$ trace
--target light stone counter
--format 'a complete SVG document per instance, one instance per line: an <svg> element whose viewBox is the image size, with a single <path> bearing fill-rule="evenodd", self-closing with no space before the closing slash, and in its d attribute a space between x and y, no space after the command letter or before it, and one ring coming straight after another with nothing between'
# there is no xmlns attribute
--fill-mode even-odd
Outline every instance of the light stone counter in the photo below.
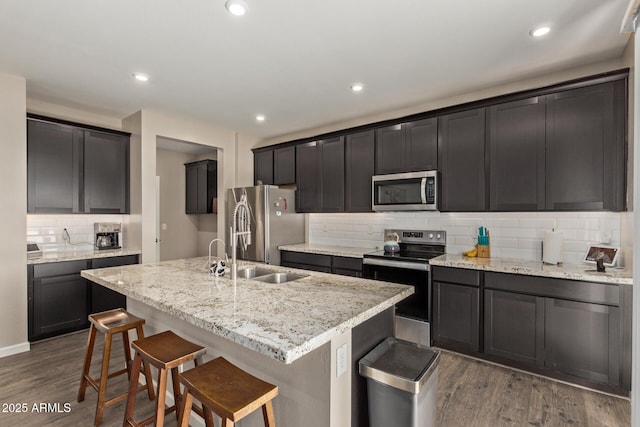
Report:
<svg viewBox="0 0 640 427"><path fill-rule="evenodd" d="M367 248L349 247L329 245L310 243L303 243L299 244L279 246L280 250L326 255L339 256L357 258L362 258L365 253L376 251L376 248Z"/></svg>
<svg viewBox="0 0 640 427"><path fill-rule="evenodd" d="M501 258L473 258L465 257L459 254L445 254L430 260L430 265L470 269L535 276L604 283L633 285L632 272L628 269L624 269L607 267L604 273L595 272L595 265L583 264L563 264L559 266L547 265L539 261L535 261Z"/></svg>
<svg viewBox="0 0 640 427"><path fill-rule="evenodd" d="M289 271L304 274L310 277L281 284L271 284L249 279L238 278L235 284L228 277L212 278L207 271L207 257L197 258L82 271L82 276L90 280L212 333L277 360L289 364L301 357L395 304L413 293L413 287L382 282L239 261L239 266L257 266L275 271Z"/></svg>
<svg viewBox="0 0 640 427"><path fill-rule="evenodd" d="M139 249L122 249L110 250L84 249L80 250L58 251L46 252L36 255L28 255L27 264L38 264L56 262L70 261L87 259L91 259L142 254Z"/></svg>

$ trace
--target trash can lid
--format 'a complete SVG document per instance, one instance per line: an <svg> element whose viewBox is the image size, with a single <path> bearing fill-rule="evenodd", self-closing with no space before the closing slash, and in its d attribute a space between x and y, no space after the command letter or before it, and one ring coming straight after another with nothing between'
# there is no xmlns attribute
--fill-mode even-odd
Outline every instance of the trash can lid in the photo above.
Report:
<svg viewBox="0 0 640 427"><path fill-rule="evenodd" d="M359 361L359 373L363 376L398 389L417 394L433 373L438 365L440 352L418 344L411 342L389 337L377 346Z"/></svg>

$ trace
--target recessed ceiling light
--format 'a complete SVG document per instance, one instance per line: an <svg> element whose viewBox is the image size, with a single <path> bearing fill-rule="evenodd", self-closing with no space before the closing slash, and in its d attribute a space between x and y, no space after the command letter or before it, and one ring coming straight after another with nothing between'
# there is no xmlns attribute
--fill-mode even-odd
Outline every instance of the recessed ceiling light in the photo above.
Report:
<svg viewBox="0 0 640 427"><path fill-rule="evenodd" d="M138 81L142 82L146 82L149 80L149 76L146 74L137 72L133 74L133 77Z"/></svg>
<svg viewBox="0 0 640 427"><path fill-rule="evenodd" d="M534 37L541 37L549 33L551 29L550 27L546 25L542 25L534 28L529 31L530 35Z"/></svg>
<svg viewBox="0 0 640 427"><path fill-rule="evenodd" d="M241 16L245 14L248 10L248 6L246 2L242 0L227 0L225 4L226 9L232 14L237 16Z"/></svg>
<svg viewBox="0 0 640 427"><path fill-rule="evenodd" d="M256 117L256 121L260 122L264 122L266 119L267 118L263 115L257 115Z"/></svg>
<svg viewBox="0 0 640 427"><path fill-rule="evenodd" d="M360 92L364 89L364 85L361 83L355 83L351 85L351 90L354 92Z"/></svg>

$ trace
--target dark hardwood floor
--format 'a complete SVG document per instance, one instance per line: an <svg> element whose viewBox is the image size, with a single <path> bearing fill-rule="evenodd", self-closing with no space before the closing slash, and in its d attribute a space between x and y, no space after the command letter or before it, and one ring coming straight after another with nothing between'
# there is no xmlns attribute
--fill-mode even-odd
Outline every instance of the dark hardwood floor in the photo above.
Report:
<svg viewBox="0 0 640 427"><path fill-rule="evenodd" d="M630 404L628 400L582 389L443 351L439 371L439 383L437 425L442 427L501 426L630 426ZM88 332L84 331L33 344L29 352L0 359L0 426L93 426L97 394L91 387L87 391L85 400L79 404L76 400ZM124 412L124 401L106 409L102 426L121 426ZM137 417L143 417L153 412L153 404L141 392L138 396L136 411ZM109 396L126 389L126 376L121 376L110 381L108 389ZM114 355L111 362L116 368L123 365L121 340L114 340ZM100 357L94 357L91 373L97 377ZM166 419L165 426L174 426L178 423L172 413ZM27 413L17 413L13 405L26 405ZM97 340L96 355L102 355L102 340ZM41 404L50 404L41 412L37 411ZM65 403L69 409L65 413Z"/></svg>

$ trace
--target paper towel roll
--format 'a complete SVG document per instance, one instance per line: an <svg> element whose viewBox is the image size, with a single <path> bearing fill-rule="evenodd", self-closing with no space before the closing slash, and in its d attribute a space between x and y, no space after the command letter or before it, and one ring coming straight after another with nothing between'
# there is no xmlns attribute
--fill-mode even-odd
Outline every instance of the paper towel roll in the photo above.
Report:
<svg viewBox="0 0 640 427"><path fill-rule="evenodd" d="M546 231L544 236L543 247L543 262L547 264L557 264L562 262L563 244L563 236L561 232L553 231Z"/></svg>

